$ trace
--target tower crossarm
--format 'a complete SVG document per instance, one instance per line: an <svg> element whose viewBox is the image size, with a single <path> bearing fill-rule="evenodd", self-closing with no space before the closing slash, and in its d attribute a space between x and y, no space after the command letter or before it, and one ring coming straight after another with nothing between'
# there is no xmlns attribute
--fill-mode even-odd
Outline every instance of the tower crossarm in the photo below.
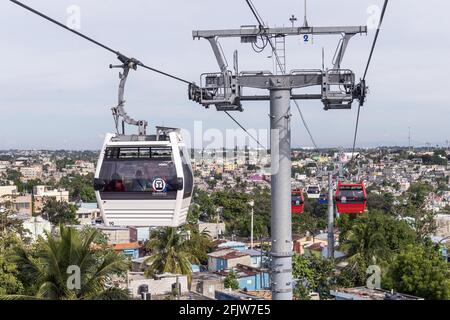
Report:
<svg viewBox="0 0 450 320"><path fill-rule="evenodd" d="M347 34L351 35L362 34L367 34L368 29L367 26L345 26L323 27L290 27L260 28L255 26L251 28L246 27L238 29L210 30L194 30L192 34L194 39L220 37L218 38L243 37L249 39L250 37L254 37L262 35L269 36L278 36L282 35L287 36L310 35L336 35Z"/></svg>

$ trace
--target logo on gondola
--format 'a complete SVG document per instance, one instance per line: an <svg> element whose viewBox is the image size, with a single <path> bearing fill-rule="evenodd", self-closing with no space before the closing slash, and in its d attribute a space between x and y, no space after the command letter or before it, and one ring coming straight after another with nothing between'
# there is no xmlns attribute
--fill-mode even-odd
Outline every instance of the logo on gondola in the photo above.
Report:
<svg viewBox="0 0 450 320"><path fill-rule="evenodd" d="M159 178L158 178L154 180L152 185L153 189L157 192L163 192L166 188L166 183L163 179Z"/></svg>

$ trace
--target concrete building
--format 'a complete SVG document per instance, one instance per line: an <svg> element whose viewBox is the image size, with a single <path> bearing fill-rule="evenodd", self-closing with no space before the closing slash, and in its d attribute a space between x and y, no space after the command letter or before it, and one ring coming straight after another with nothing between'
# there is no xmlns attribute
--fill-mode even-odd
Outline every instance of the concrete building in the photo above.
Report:
<svg viewBox="0 0 450 320"><path fill-rule="evenodd" d="M219 250L220 249L232 249L238 251L242 251L247 249L247 245L246 244L242 242L232 241L226 241L221 243L217 246Z"/></svg>
<svg viewBox="0 0 450 320"><path fill-rule="evenodd" d="M19 215L25 215L30 218L32 217L32 196L29 194L25 194L14 197L13 201L14 209Z"/></svg>
<svg viewBox="0 0 450 320"><path fill-rule="evenodd" d="M39 185L41 186L35 186L33 189L34 200L35 212L41 212L46 200L50 198L52 198L58 201L64 202L68 202L69 200L69 192L63 189L50 189L46 186L45 186Z"/></svg>
<svg viewBox="0 0 450 320"><path fill-rule="evenodd" d="M77 218L80 224L83 225L92 225L95 220L101 217L100 211L97 207L97 203L83 203L78 207L77 212Z"/></svg>
<svg viewBox="0 0 450 320"><path fill-rule="evenodd" d="M132 227L118 227L99 225L94 226L108 236L108 245L127 244L137 242L137 232L136 228Z"/></svg>
<svg viewBox="0 0 450 320"><path fill-rule="evenodd" d="M215 273L193 273L192 276L191 290L204 296L211 298L215 298L215 293L218 289L219 291L224 290L223 277Z"/></svg>
<svg viewBox="0 0 450 320"><path fill-rule="evenodd" d="M205 231L209 234L211 238L215 239L220 237L221 235L225 233L225 223L211 223L199 222L198 226L199 232L201 232Z"/></svg>
<svg viewBox="0 0 450 320"><path fill-rule="evenodd" d="M437 214L434 219L435 219L436 224L437 228L435 235L443 238L450 237L450 215L444 214Z"/></svg>
<svg viewBox="0 0 450 320"><path fill-rule="evenodd" d="M3 204L4 208L6 205L11 210L17 213L21 216L24 216L28 218L32 216L32 196L29 194L19 194L16 186L0 186L0 204L4 203Z"/></svg>
<svg viewBox="0 0 450 320"><path fill-rule="evenodd" d="M146 278L143 272L128 272L126 286L132 295L133 298L138 299L142 298L139 292L139 287L143 285L147 285L150 293L153 299L163 295L171 294L174 288L176 288L177 282L181 290L181 294L185 294L189 293L188 286L187 276L183 275L170 274L168 273L156 276L153 278Z"/></svg>
<svg viewBox="0 0 450 320"><path fill-rule="evenodd" d="M270 288L269 273L265 271L245 265L238 264L236 267L232 268L233 272L235 272L239 285L239 289L247 291L257 291ZM218 271L217 273L225 278L231 270L231 269Z"/></svg>
<svg viewBox="0 0 450 320"><path fill-rule="evenodd" d="M336 300L425 300L422 298L398 293L394 293L387 291L379 289L370 289L363 287L359 287L357 288L347 288L332 290L330 292L331 295L335 297Z"/></svg>
<svg viewBox="0 0 450 320"><path fill-rule="evenodd" d="M213 272L230 269L238 265L238 264L249 265L251 264L251 259L249 254L238 251L231 249L221 249L223 250L216 251L208 254L208 271Z"/></svg>
<svg viewBox="0 0 450 320"><path fill-rule="evenodd" d="M32 165L34 166L30 166L22 167L20 168L20 172L22 175L22 180L25 182L32 180L38 179L42 177L43 170L41 165Z"/></svg>
<svg viewBox="0 0 450 320"><path fill-rule="evenodd" d="M113 249L118 252L123 253L123 254L131 259L135 259L139 258L139 252L141 248L141 245L137 242L129 242L131 243L127 243L115 244L113 245Z"/></svg>
<svg viewBox="0 0 450 320"><path fill-rule="evenodd" d="M226 300L224 301L231 300L266 300L265 298L239 291L235 291L224 289L226 290L216 290L215 295L215 299L218 300Z"/></svg>
<svg viewBox="0 0 450 320"><path fill-rule="evenodd" d="M261 250L249 249L241 252L248 254L250 256L251 260L249 266L256 268L261 268L262 266L262 262L267 262L268 259L266 255L262 254L262 252Z"/></svg>
<svg viewBox="0 0 450 320"><path fill-rule="evenodd" d="M14 185L10 185L12 186L0 186L0 201L2 197L3 198L10 197L17 194L18 192L17 187Z"/></svg>
<svg viewBox="0 0 450 320"><path fill-rule="evenodd" d="M50 222L46 220L39 216L37 217L32 217L24 221L23 224L24 229L25 229L29 230L31 239L34 241L40 236L44 236L46 232L51 232L52 227Z"/></svg>

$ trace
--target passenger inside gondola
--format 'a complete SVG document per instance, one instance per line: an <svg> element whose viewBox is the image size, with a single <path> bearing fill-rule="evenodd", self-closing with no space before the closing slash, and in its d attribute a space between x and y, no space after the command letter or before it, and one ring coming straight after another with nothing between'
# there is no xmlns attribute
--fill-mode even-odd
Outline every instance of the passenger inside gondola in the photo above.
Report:
<svg viewBox="0 0 450 320"><path fill-rule="evenodd" d="M340 200L343 202L364 202L365 200L364 191L361 189L341 189L339 195Z"/></svg>
<svg viewBox="0 0 450 320"><path fill-rule="evenodd" d="M107 186L105 187L105 191L112 192L124 192L125 190L125 186L122 179L119 174L115 173L111 176L111 179Z"/></svg>
<svg viewBox="0 0 450 320"><path fill-rule="evenodd" d="M133 182L132 190L135 192L139 192L146 191L149 187L149 181L146 179L145 179L143 174L141 170L137 170L136 172L136 176Z"/></svg>

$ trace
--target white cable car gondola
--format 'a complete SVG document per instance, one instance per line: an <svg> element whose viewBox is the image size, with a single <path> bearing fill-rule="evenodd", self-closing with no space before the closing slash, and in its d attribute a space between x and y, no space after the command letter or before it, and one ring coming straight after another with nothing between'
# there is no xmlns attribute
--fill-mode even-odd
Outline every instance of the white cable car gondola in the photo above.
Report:
<svg viewBox="0 0 450 320"><path fill-rule="evenodd" d="M124 69L120 75L119 96L119 103L117 107L112 108L117 134L107 134L99 158L94 179L94 187L99 208L105 225L114 226L130 226L143 227L158 226L177 227L185 223L193 191L193 174L188 153L181 134L180 129L157 127L156 135L146 135L147 122L134 120L128 116L124 109L124 89L130 69L135 69L140 65L139 61L119 55L119 59L124 65L110 66ZM125 135L125 124L137 126L139 131L139 135ZM119 133L120 118L122 122L122 133Z"/></svg>
<svg viewBox="0 0 450 320"><path fill-rule="evenodd" d="M159 127L157 136L127 136L108 134L103 145L96 171L94 184L97 200L105 225L118 226L167 226L176 227L185 223L193 191L193 175L188 155L179 130Z"/></svg>
<svg viewBox="0 0 450 320"><path fill-rule="evenodd" d="M308 198L313 199L319 199L320 197L320 193L321 191L320 186L315 185L311 185L309 186L308 186L306 191Z"/></svg>

